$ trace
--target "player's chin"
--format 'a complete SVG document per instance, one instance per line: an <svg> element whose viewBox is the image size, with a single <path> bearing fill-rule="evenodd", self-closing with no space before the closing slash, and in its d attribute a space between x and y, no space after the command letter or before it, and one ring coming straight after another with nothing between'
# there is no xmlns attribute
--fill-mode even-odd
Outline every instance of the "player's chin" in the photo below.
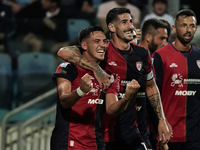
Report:
<svg viewBox="0 0 200 150"><path fill-rule="evenodd" d="M104 60L105 56L104 58L105 55L103 54L99 54L98 58L100 61Z"/></svg>
<svg viewBox="0 0 200 150"><path fill-rule="evenodd" d="M132 38L125 38L124 41L127 42L127 43L132 41L134 39Z"/></svg>

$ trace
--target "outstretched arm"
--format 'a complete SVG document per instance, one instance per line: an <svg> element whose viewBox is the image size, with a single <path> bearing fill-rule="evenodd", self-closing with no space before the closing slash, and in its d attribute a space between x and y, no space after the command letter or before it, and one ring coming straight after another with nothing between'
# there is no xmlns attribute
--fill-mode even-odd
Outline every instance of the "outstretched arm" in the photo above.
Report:
<svg viewBox="0 0 200 150"><path fill-rule="evenodd" d="M95 77L99 83L101 89L102 88L104 90L108 88L109 87L111 83L109 79L110 76L97 64L89 62L88 60L84 58L80 52L79 48L75 46L67 46L60 49L57 54L60 58L66 61L74 63L83 68L86 69L93 71Z"/></svg>
<svg viewBox="0 0 200 150"><path fill-rule="evenodd" d="M161 101L160 94L154 79L151 80L146 82L146 93L149 100L154 110L157 115L159 120L158 131L159 137L159 141L162 141L163 143L167 143L170 139L172 135L172 131L171 127L169 130L168 126L170 126L167 121L165 117ZM163 135L164 133L164 137Z"/></svg>

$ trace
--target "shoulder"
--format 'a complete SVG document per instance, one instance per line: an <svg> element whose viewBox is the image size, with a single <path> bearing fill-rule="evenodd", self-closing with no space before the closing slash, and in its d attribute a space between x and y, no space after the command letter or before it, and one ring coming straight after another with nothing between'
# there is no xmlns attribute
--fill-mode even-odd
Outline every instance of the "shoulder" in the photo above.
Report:
<svg viewBox="0 0 200 150"><path fill-rule="evenodd" d="M73 68L77 68L76 67L73 63L68 62L64 62L60 64L57 68L56 73L58 71L59 72L61 70L65 70L69 69L69 70Z"/></svg>
<svg viewBox="0 0 200 150"><path fill-rule="evenodd" d="M113 47L111 41L108 41L107 44L107 50L113 49L111 48Z"/></svg>
<svg viewBox="0 0 200 150"><path fill-rule="evenodd" d="M160 48L155 51L157 53L164 53L165 52L166 53L171 50L172 47L171 44L167 44L167 45Z"/></svg>
<svg viewBox="0 0 200 150"><path fill-rule="evenodd" d="M145 48L138 45L136 45L131 43L131 47L134 49L132 50L143 54L145 53L148 54L148 50Z"/></svg>
<svg viewBox="0 0 200 150"><path fill-rule="evenodd" d="M192 45L192 50L195 51L200 52L200 48L196 47L197 46Z"/></svg>

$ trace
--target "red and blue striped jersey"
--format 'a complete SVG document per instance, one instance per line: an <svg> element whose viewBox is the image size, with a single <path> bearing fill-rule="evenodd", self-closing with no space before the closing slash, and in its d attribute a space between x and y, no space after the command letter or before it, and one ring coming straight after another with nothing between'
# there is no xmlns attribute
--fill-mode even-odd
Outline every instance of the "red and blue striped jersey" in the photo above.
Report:
<svg viewBox="0 0 200 150"><path fill-rule="evenodd" d="M57 106L56 122L55 127L52 134L51 141L51 149L55 150L59 149L72 150L82 149L101 150L105 150L105 144L102 136L101 129L101 120L103 112L105 108L104 104L105 98L105 92L100 89L99 85L92 72L88 70L83 69L76 65L67 62L60 64L53 76L54 82L58 78L64 78L70 81L72 85L72 91L76 90L80 85L81 78L87 73L92 77L91 79L93 83L93 88L81 98L78 101L75 105L67 109L63 109L58 99ZM114 93L116 96L118 93L119 86L117 78L111 86L106 92L107 93Z"/></svg>
<svg viewBox="0 0 200 150"><path fill-rule="evenodd" d="M118 96L119 100L120 99L124 96L126 85L128 83L133 79L138 80L136 81L143 80L150 80L153 78L151 58L149 52L145 48L135 45L131 44L131 49L126 59L122 56L117 48L113 45L112 41L111 41L107 43L107 50L105 60L106 60L106 64L105 69L115 74L118 79L120 83L120 92ZM121 113L115 118L111 118L104 116L103 117L102 125L104 137L105 142L118 141L124 141L128 144L133 143L134 139L138 138L140 134L137 127L136 118L136 111L135 106L136 98L137 94L135 94L132 100L130 100L129 104L125 111Z"/></svg>
<svg viewBox="0 0 200 150"><path fill-rule="evenodd" d="M173 138L169 141L173 142L200 141L200 116L199 118L200 112L200 49L196 48L197 47L192 46L190 51L186 53L182 53L174 47L175 46L171 43L166 46L157 50L153 55L153 61L155 72L156 77L156 81L161 93L161 98L165 115L168 121L171 125L173 129Z"/></svg>

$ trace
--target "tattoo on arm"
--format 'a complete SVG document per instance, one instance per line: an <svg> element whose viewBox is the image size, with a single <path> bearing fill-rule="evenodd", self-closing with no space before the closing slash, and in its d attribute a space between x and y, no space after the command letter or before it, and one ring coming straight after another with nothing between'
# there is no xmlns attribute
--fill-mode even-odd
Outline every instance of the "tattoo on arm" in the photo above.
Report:
<svg viewBox="0 0 200 150"><path fill-rule="evenodd" d="M72 62L83 68L90 70L93 70L94 67L93 66L88 60L84 58L80 52L80 50L78 48L74 47L71 48L72 52L71 55L68 57L66 61Z"/></svg>
<svg viewBox="0 0 200 150"><path fill-rule="evenodd" d="M159 93L155 93L157 94L150 95L148 98L153 108L159 119L159 120L163 118L162 113L161 106L160 102L161 102L160 98Z"/></svg>
<svg viewBox="0 0 200 150"><path fill-rule="evenodd" d="M66 49L66 50L70 51L70 52L65 61L68 61L74 63L79 66L85 69L86 69L90 70L94 72L95 70L96 77L100 78L101 79L106 77L106 75L102 68L97 64L89 62L86 58L84 58L82 54L81 54L79 49L75 46L74 47L70 47L70 50Z"/></svg>

